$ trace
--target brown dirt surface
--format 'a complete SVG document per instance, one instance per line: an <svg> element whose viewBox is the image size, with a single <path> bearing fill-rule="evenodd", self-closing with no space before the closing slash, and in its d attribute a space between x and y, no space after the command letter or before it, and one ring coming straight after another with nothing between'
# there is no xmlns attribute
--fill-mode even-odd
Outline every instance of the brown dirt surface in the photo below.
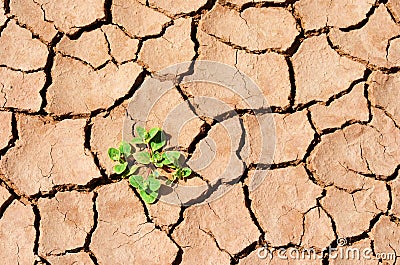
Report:
<svg viewBox="0 0 400 265"><path fill-rule="evenodd" d="M9 265L93 265L152 264L191 265L325 264L400 265L400 0L116 0L0 0L0 264ZM214 199L195 205L191 191L181 196L176 186L163 191L174 197L174 204L160 198L155 204L147 205L129 182L115 174L107 152L109 147L117 146L126 135L126 119L149 128L170 121L168 144L173 142L188 157L187 164L195 171L191 178L178 184L183 188L199 187L197 193ZM214 61L230 67L235 72L227 79L242 84L243 94L216 82L187 82L187 78L196 74L194 63L171 76L162 71L165 67L194 60ZM357 260L330 255L355 251L369 250L370 259ZM297 253L312 249L321 257L312 260L299 257L281 258L282 253ZM255 97L244 77L250 78L261 94L255 110L249 102ZM260 155L266 135L273 135L267 140L274 148ZM134 119L144 114L148 105L158 101L143 121ZM166 82L173 87L167 93L157 94ZM188 119L175 132L173 126L182 119ZM158 88L150 91L146 81ZM204 105L210 97L216 102ZM259 121L274 121L267 126ZM222 196L211 197L220 191ZM268 253L266 260L259 256Z"/></svg>

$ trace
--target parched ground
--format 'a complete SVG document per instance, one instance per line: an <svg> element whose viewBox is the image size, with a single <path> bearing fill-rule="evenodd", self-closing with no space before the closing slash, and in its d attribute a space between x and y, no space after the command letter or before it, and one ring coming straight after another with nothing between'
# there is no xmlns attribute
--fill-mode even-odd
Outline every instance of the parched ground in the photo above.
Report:
<svg viewBox="0 0 400 265"><path fill-rule="evenodd" d="M274 1L226 0L90 0L0 0L0 265L27 264L219 264L400 264L396 259L349 260L331 259L326 255L323 260L263 260L256 257L259 247L294 249L313 248L320 251L329 246L336 247L338 238L344 238L353 247L372 249L372 255L378 259L380 253L400 253L400 77L400 2L396 0L334 0L278 0ZM224 100L238 111L250 152L240 163L241 178L225 196L201 206L181 207L160 202L146 206L126 182L114 175L106 151L120 141L125 110L131 98L141 90L140 85L156 71L173 64L194 59L218 61L237 68L257 83L268 100L276 125L276 148L273 163L260 187L252 191L247 187L253 172L266 162L255 154L260 135L254 132L255 119L237 97L210 85L180 87L166 101L165 108L191 98L204 95ZM184 138L188 152L193 153L201 142L214 137L216 147L225 145L220 123L199 117L192 121ZM202 173L204 178L213 178L213 169Z"/></svg>

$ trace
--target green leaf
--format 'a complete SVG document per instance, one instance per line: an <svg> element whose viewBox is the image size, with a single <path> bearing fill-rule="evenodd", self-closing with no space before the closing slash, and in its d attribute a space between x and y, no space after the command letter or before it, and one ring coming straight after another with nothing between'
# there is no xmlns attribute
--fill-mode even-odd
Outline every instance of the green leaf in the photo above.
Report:
<svg viewBox="0 0 400 265"><path fill-rule="evenodd" d="M168 160L173 161L175 159L179 159L181 155L179 151L167 151L166 150L165 155L168 159Z"/></svg>
<svg viewBox="0 0 400 265"><path fill-rule="evenodd" d="M149 185L149 189L152 191L158 191L161 185L160 181L159 180L154 178L155 177L149 177L148 179Z"/></svg>
<svg viewBox="0 0 400 265"><path fill-rule="evenodd" d="M153 191L152 193L151 191L149 195L145 190L141 189L140 191L139 189L139 193L142 198L146 203L150 204L154 203L158 196L158 192Z"/></svg>
<svg viewBox="0 0 400 265"><path fill-rule="evenodd" d="M161 129L157 127L153 127L155 128L150 129L148 135L148 140L150 140L155 137L158 132L162 130Z"/></svg>
<svg viewBox="0 0 400 265"><path fill-rule="evenodd" d="M115 173L119 174L123 173L126 169L128 164L129 163L125 162L122 164L116 164L114 167L114 169Z"/></svg>
<svg viewBox="0 0 400 265"><path fill-rule="evenodd" d="M179 151L166 151L165 154L168 160L177 167L179 167L179 159L181 155Z"/></svg>
<svg viewBox="0 0 400 265"><path fill-rule="evenodd" d="M142 188L143 186L143 177L139 175L132 175L131 177L130 175L129 181L132 186L138 189Z"/></svg>
<svg viewBox="0 0 400 265"><path fill-rule="evenodd" d="M125 158L127 158L131 155L131 151L132 149L130 144L124 141L123 140L120 144L119 148L120 152L124 154Z"/></svg>
<svg viewBox="0 0 400 265"><path fill-rule="evenodd" d="M145 128L138 126L136 127L136 131L139 137L143 140L146 138L147 132Z"/></svg>
<svg viewBox="0 0 400 265"><path fill-rule="evenodd" d="M137 165L133 165L125 175L126 176L128 176L132 175L138 170L139 166Z"/></svg>
<svg viewBox="0 0 400 265"><path fill-rule="evenodd" d="M138 163L144 164L146 165L150 163L150 154L146 151L140 151L142 152L138 152L134 154L133 155L133 156Z"/></svg>
<svg viewBox="0 0 400 265"><path fill-rule="evenodd" d="M171 183L173 182L169 179L167 179L165 183L167 185L173 184Z"/></svg>
<svg viewBox="0 0 400 265"><path fill-rule="evenodd" d="M159 168L161 168L165 165L162 163L154 162L154 165Z"/></svg>
<svg viewBox="0 0 400 265"><path fill-rule="evenodd" d="M186 167L182 169L182 176L184 177L188 177L192 174L192 170L190 168Z"/></svg>
<svg viewBox="0 0 400 265"><path fill-rule="evenodd" d="M172 163L168 158L166 155L166 153L163 153L162 156L163 159L162 162L164 165L168 165Z"/></svg>
<svg viewBox="0 0 400 265"><path fill-rule="evenodd" d="M154 152L153 156L153 160L156 162L160 162L162 159L162 155L158 152Z"/></svg>
<svg viewBox="0 0 400 265"><path fill-rule="evenodd" d="M149 186L149 182L148 179L145 179L143 182L143 186L141 187L143 190L147 190Z"/></svg>
<svg viewBox="0 0 400 265"><path fill-rule="evenodd" d="M166 142L166 138L165 135L162 130L159 130L156 134L151 140L150 142L150 146L153 152L158 150L165 146Z"/></svg>
<svg viewBox="0 0 400 265"><path fill-rule="evenodd" d="M111 160L115 161L119 161L121 154L119 150L115 148L109 148L108 151L108 156L109 156Z"/></svg>
<svg viewBox="0 0 400 265"><path fill-rule="evenodd" d="M161 163L166 166L168 166L172 163L168 160L165 160L165 158Z"/></svg>
<svg viewBox="0 0 400 265"><path fill-rule="evenodd" d="M150 142L150 146L153 152L162 148L165 144L166 143L160 143Z"/></svg>
<svg viewBox="0 0 400 265"><path fill-rule="evenodd" d="M143 144L144 143L141 137L134 137L131 142L133 144Z"/></svg>

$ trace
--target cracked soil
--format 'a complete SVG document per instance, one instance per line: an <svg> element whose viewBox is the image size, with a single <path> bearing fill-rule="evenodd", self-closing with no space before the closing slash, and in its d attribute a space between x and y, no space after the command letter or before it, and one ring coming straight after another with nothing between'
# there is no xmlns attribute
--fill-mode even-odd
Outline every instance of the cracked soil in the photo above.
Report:
<svg viewBox="0 0 400 265"><path fill-rule="evenodd" d="M54 265L91 264L115 265L120 264L241 264L400 264L400 78L400 0L189 0L71 0L0 0L0 265L50 264ZM276 133L275 152L272 163L257 155L260 138L254 114L240 97L222 87L212 84L178 85L161 99L157 109L147 121L147 127L158 125L175 105L204 96L216 98L236 110L241 127L235 132L223 131L223 122L201 116L195 104L186 110L194 116L179 134L179 147L191 159L198 157L199 148L206 143L216 160L211 169L200 170L192 182L207 184L223 171L229 152L240 153L235 168L240 180L221 198L199 206L178 206L161 202L147 206L130 186L112 172L112 165L107 156L107 149L120 143L127 104L138 94L147 94L140 86L157 71L174 64L192 60L210 60L230 65L248 76L259 86L270 105L259 109L274 118ZM318 260L264 260L257 257L257 250L266 245L271 251L313 248L324 257ZM360 261L332 259L324 249L337 246L338 238L346 238L348 248L371 248L373 259ZM231 151L224 147L230 132L244 136L243 144ZM249 184L256 170L266 170L266 177L256 190L249 189ZM379 253L396 253L392 260L379 259Z"/></svg>

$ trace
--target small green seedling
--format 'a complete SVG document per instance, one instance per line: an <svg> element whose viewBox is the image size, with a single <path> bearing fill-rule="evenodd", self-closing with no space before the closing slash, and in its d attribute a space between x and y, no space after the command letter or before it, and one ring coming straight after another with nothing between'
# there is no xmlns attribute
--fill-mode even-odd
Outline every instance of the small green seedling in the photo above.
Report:
<svg viewBox="0 0 400 265"><path fill-rule="evenodd" d="M136 135L130 143L122 141L118 148L108 148L108 154L110 159L116 163L114 166L114 172L124 178L128 178L131 185L136 188L144 201L149 204L154 203L158 197L161 184L161 180L165 180L165 184L169 185L183 179L187 178L192 174L192 170L187 167L182 167L180 161L183 155L178 151L164 151L163 148L166 144L165 133L158 127L153 128L148 131L142 127L136 127ZM142 168L147 169L147 177L135 174Z"/></svg>

